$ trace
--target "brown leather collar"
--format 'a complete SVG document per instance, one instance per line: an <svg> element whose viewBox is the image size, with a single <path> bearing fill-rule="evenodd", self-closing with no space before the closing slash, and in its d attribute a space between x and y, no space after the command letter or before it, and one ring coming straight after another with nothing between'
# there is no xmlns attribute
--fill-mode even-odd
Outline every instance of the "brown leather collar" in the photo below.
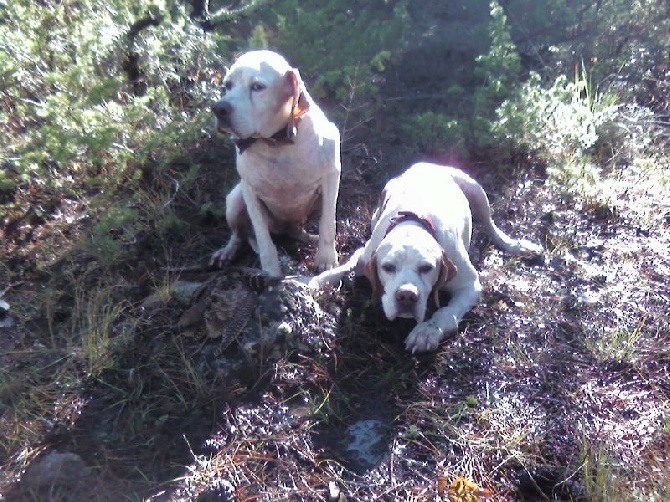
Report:
<svg viewBox="0 0 670 502"><path fill-rule="evenodd" d="M293 107L291 118L286 126L283 127L269 138L258 137L254 137L235 139L234 142L241 154L259 140L263 141L272 146L276 146L289 144L293 144L295 136L297 135L297 126L301 118L306 112L308 107L304 105L305 98L304 93L300 93L297 103Z"/></svg>
<svg viewBox="0 0 670 502"><path fill-rule="evenodd" d="M437 233L434 225L431 219L426 216L420 216L413 212L409 211L400 211L390 220L390 224L386 231L387 236L398 224L408 221L414 221L420 224L425 230L429 232L432 237L437 240Z"/></svg>
<svg viewBox="0 0 670 502"><path fill-rule="evenodd" d="M293 138L288 131L289 126L286 126L279 130L279 131L269 138L253 137L238 139L234 140L235 145L238 147L240 155L241 154L255 143L258 141L263 141L273 146L293 143Z"/></svg>

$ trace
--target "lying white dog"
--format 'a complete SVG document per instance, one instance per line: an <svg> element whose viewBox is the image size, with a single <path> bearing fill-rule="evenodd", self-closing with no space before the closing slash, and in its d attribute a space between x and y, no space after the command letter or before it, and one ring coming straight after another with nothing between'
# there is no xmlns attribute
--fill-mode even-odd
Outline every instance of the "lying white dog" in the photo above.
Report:
<svg viewBox="0 0 670 502"><path fill-rule="evenodd" d="M477 272L469 258L468 251L471 239L472 221L471 210L484 225L486 232L497 246L512 254L541 253L540 247L528 241L511 239L492 222L489 203L483 188L473 179L458 169L429 163L420 163L412 166L402 175L389 181L382 194L381 203L372 216L372 235L363 248L358 249L344 265L323 273L312 279L309 284L314 289L337 284L344 275L352 271L357 274L364 273L373 284L373 295L381 300L384 313L390 321L398 317L414 318L418 323L405 340L406 348L413 353L434 350L447 333L457 330L459 322L478 300L482 289ZM443 288L451 294L450 303L435 312L430 320L424 321L428 298L433 295L437 304L437 291Z"/></svg>
<svg viewBox="0 0 670 502"><path fill-rule="evenodd" d="M233 234L227 244L212 255L210 265L221 265L235 258L245 238L259 255L262 269L272 276L282 276L277 251L270 234L288 234L303 240L316 240L303 231L303 224L321 200L318 245L314 263L319 272L337 266L338 259L335 247L336 223L336 207L340 178L340 136L337 127L330 122L308 94L298 72L280 54L263 50L249 52L238 58L223 78L224 95L213 107L219 131L232 134L237 147L237 169L242 181L226 197L226 220Z"/></svg>

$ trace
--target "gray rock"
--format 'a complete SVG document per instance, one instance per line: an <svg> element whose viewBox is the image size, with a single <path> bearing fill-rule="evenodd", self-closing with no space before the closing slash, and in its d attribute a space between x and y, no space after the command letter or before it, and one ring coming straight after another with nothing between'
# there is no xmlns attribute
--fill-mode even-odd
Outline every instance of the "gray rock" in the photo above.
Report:
<svg viewBox="0 0 670 502"><path fill-rule="evenodd" d="M81 485L84 481L91 473L91 469L83 460L79 455L69 452L60 453L52 451L28 468L21 481L24 488L27 492L35 493L55 488L66 489L73 489Z"/></svg>

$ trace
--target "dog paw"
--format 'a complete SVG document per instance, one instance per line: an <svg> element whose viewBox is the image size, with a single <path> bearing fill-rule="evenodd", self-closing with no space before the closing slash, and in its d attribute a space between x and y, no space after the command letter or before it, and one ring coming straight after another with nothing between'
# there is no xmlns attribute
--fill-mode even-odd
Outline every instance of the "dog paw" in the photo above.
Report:
<svg viewBox="0 0 670 502"><path fill-rule="evenodd" d="M313 291L319 291L323 289L323 285L321 283L318 279L318 277L312 277L307 284L308 288Z"/></svg>
<svg viewBox="0 0 670 502"><path fill-rule="evenodd" d="M230 246L225 246L213 253L210 259L209 264L210 267L222 267L231 261L237 253L230 249L229 250Z"/></svg>
<svg viewBox="0 0 670 502"><path fill-rule="evenodd" d="M234 232L227 244L212 254L209 263L209 267L221 267L227 264L236 258L244 241L236 234Z"/></svg>
<svg viewBox="0 0 670 502"><path fill-rule="evenodd" d="M324 248L318 248L314 261L314 264L317 271L321 272L332 269L338 265L338 257L336 252L334 248L322 249Z"/></svg>
<svg viewBox="0 0 670 502"><path fill-rule="evenodd" d="M423 352L432 351L436 349L444 337L444 331L438 326L430 321L426 321L418 324L409 334L405 341L405 348L413 354Z"/></svg>

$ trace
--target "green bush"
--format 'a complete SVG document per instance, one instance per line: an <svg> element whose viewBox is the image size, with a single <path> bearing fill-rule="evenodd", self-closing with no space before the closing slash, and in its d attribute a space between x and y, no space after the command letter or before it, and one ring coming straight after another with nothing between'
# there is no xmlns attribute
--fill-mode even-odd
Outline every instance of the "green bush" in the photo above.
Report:
<svg viewBox="0 0 670 502"><path fill-rule="evenodd" d="M94 0L41 4L18 0L5 4L0 32L0 58L3 68L0 78L0 96L8 105L0 110L0 130L9 140L3 145L2 158L12 166L16 182L61 186L79 183L78 176L97 176L104 170L115 180L146 159L147 147L178 151L179 136L165 133L167 128L184 129L199 125L194 118L214 92L204 74L205 69L222 67L219 54L222 43L217 37L206 34L188 18L183 6L174 2L128 4L122 0L112 0L103 4ZM134 25L144 19L156 19L156 26L150 25L129 36ZM128 66L130 60L137 64L132 76ZM138 83L142 84L144 92L137 92Z"/></svg>
<svg viewBox="0 0 670 502"><path fill-rule="evenodd" d="M107 266L118 263L127 259L131 256L132 246L136 238L136 234L140 227L139 213L136 209L119 207L112 207L105 210L97 223L93 228L88 238L84 243L84 249L103 265Z"/></svg>
<svg viewBox="0 0 670 502"><path fill-rule="evenodd" d="M412 147L417 149L417 153L431 153L431 154L448 152L458 155L463 155L465 151L464 136L464 132L462 127L457 120L442 114L431 112L425 112L409 118L402 126L402 131Z"/></svg>
<svg viewBox="0 0 670 502"><path fill-rule="evenodd" d="M190 18L183 3L172 0L129 2L122 0L90 0L37 3L19 0L3 3L0 38L0 132L4 140L0 148L0 212L20 220L29 210L24 203L35 195L54 198L54 205L64 198L85 201L88 230L80 232L85 242L78 246L104 266L132 260L137 233L159 229L156 238L168 238L180 230L173 220L161 223L161 218L170 218L170 211L163 211L169 191L165 186L180 185L180 178L194 175L188 172L167 171L168 165L203 138L203 131L211 127L210 101L217 95L222 70L230 51L228 37L206 32ZM149 195L142 189L145 176L153 180L149 190L157 192ZM63 249L46 260L50 261L67 251Z"/></svg>
<svg viewBox="0 0 670 502"><path fill-rule="evenodd" d="M480 83L474 90L471 125L474 148L491 147L495 142L491 130L492 124L495 118L493 114L495 109L503 101L511 96L518 82L520 73L520 58L515 45L512 40L505 12L497 0L493 0L490 4L491 19L489 24L490 46L488 53L476 57L477 65L474 72Z"/></svg>
<svg viewBox="0 0 670 502"><path fill-rule="evenodd" d="M514 97L503 102L497 111L498 118L492 128L493 135L498 141L507 143L513 149L527 152L537 157L547 164L553 180L567 189L583 193L597 181L602 159L598 158L598 146L606 142L617 142L618 129L616 119L619 108L613 96L596 92L589 80L586 71L582 70L571 82L564 76L559 77L548 87L543 87L540 76L533 72L528 81L522 85Z"/></svg>
<svg viewBox="0 0 670 502"><path fill-rule="evenodd" d="M347 102L352 86L357 86L357 91L362 95L376 92L376 87L370 82L373 73L382 73L399 50L408 25L407 0L376 0L363 4L358 0L321 0L307 3L296 0L282 0L273 6L273 15L266 22L277 28L270 40L295 64L300 66L308 76L315 76L311 92L318 97L334 97L340 102Z"/></svg>

